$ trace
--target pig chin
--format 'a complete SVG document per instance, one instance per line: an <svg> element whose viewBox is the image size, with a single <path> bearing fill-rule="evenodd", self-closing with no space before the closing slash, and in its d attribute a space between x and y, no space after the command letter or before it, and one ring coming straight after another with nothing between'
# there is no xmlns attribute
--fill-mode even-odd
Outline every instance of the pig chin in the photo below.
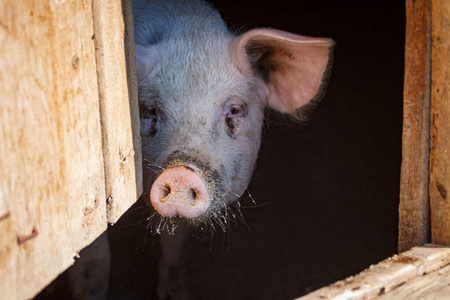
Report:
<svg viewBox="0 0 450 300"><path fill-rule="evenodd" d="M215 226L218 225L225 231L229 220L235 218L236 214L240 215L240 211L235 211L227 205L236 200L242 192L229 191L226 186L233 185L225 183L223 177L219 174L225 174L225 168L221 166L213 168L207 163L203 163L196 159L176 152L168 158L162 165L161 172L154 175L154 179L150 191L150 202L156 212L152 216L153 229L158 233L166 230L170 233L174 231L177 225L181 223L189 226L215 230Z"/></svg>

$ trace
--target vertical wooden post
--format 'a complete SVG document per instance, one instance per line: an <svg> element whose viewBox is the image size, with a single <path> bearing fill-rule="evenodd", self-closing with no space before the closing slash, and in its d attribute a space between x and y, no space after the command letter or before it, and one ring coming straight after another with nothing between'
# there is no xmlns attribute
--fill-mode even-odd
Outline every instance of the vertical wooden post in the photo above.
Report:
<svg viewBox="0 0 450 300"><path fill-rule="evenodd" d="M450 132L450 59L450 2L446 0L433 0L432 5L432 70L431 115L431 140L430 163L430 189L431 226L432 242L437 244L450 245Z"/></svg>
<svg viewBox="0 0 450 300"><path fill-rule="evenodd" d="M69 0L65 1L1 0L0 5L0 232L0 299L30 299L40 290L72 263L76 252L90 243L107 228L104 166L102 153L102 141L97 82L93 22L91 1Z"/></svg>
<svg viewBox="0 0 450 300"><path fill-rule="evenodd" d="M0 299L29 299L74 262L76 253L89 244L107 229L107 221L114 222L142 194L142 168L137 97L137 85L134 56L132 1L74 0L54 0L44 1L22 0L0 0L0 266Z"/></svg>
<svg viewBox="0 0 450 300"><path fill-rule="evenodd" d="M403 159L401 169L401 177L399 215L399 237L398 246L399 252L406 251L414 246L423 244L429 241L429 203L428 199L429 165L429 113L430 91L430 60L431 0L406 0L406 7L407 22L406 27L404 98L403 147L402 151Z"/></svg>
<svg viewBox="0 0 450 300"><path fill-rule="evenodd" d="M132 1L113 1L93 0L93 10L99 97L100 103L100 113L102 129L103 155L105 167L105 182L107 202L107 218L109 223L115 223L119 218L139 197L142 193L142 175L141 146L139 122L139 110L137 102L137 81L134 57L134 42L132 10Z"/></svg>

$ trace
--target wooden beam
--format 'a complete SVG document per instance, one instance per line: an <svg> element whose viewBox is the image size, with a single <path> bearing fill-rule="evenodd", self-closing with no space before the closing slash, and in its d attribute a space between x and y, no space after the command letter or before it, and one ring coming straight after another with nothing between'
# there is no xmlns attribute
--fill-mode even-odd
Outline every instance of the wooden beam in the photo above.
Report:
<svg viewBox="0 0 450 300"><path fill-rule="evenodd" d="M92 11L90 1L65 1L1 0L0 6L0 228L0 299L29 299L72 263L76 252L90 243L107 228L103 157L98 96Z"/></svg>
<svg viewBox="0 0 450 300"><path fill-rule="evenodd" d="M429 244L421 247L415 247L406 252L396 255L368 268L359 274L345 279L311 293L296 300L331 299L337 300L350 299L354 300L377 299L397 299L420 300L424 299L443 300L448 299L450 288L448 284L450 279L450 248Z"/></svg>
<svg viewBox="0 0 450 300"><path fill-rule="evenodd" d="M131 1L113 1L93 0L94 25L99 94L103 144L103 152L105 167L107 207L108 223L115 223L119 218L139 197L142 193L142 170L139 113L137 94L137 77L135 67L134 40L134 31Z"/></svg>
<svg viewBox="0 0 450 300"><path fill-rule="evenodd" d="M430 78L430 41L431 19L430 15L431 5L431 0L406 0L406 7L407 22L406 27L405 62L404 97L404 110L403 141L400 192L399 219L399 235L398 248L399 252L405 251L414 246L423 244L429 241L429 204L428 200L429 166L429 136Z"/></svg>
<svg viewBox="0 0 450 300"><path fill-rule="evenodd" d="M431 135L430 170L430 186L431 226L432 242L437 244L450 245L450 132L450 25L450 2L446 0L433 0L432 5L432 86L431 109Z"/></svg>
<svg viewBox="0 0 450 300"><path fill-rule="evenodd" d="M393 300L391 299L400 300L448 300L450 293L450 285L448 284L450 281L450 265L449 265L424 275L415 278L407 282L391 292L382 295L375 300Z"/></svg>

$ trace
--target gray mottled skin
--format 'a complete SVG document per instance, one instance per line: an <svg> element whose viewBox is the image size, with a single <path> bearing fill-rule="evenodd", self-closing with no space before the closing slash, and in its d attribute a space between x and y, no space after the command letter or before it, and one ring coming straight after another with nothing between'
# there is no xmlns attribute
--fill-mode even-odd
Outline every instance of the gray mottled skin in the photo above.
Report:
<svg viewBox="0 0 450 300"><path fill-rule="evenodd" d="M149 120L145 115L141 117L141 132L145 162L144 168L159 171L158 166L164 167L168 165L193 163L201 174L213 172L217 175L208 182L208 187L213 197L212 208L197 220L189 221L209 221L215 217L220 216L226 205L235 200L245 191L252 173L260 143L265 100L258 97L256 81L240 72L230 57L230 48L233 37L217 12L203 2L195 1L149 1L135 1L133 9L135 24L135 34L138 62L147 59L152 60L149 73L139 79L139 100L143 114L150 109L157 109L157 117ZM227 112L235 106L244 108L242 117L230 119L226 117ZM155 176L148 176L145 181L145 189L149 190Z"/></svg>

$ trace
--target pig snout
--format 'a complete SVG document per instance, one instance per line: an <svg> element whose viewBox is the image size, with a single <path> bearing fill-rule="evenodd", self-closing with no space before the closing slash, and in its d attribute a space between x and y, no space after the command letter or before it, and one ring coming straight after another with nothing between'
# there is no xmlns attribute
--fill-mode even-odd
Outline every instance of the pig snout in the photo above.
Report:
<svg viewBox="0 0 450 300"><path fill-rule="evenodd" d="M190 219L197 218L207 210L210 205L210 196L206 187L201 178L190 168L183 166L175 166L167 169L162 172L155 181L152 186L150 194L151 203L161 216L168 217L174 217L178 216Z"/></svg>

